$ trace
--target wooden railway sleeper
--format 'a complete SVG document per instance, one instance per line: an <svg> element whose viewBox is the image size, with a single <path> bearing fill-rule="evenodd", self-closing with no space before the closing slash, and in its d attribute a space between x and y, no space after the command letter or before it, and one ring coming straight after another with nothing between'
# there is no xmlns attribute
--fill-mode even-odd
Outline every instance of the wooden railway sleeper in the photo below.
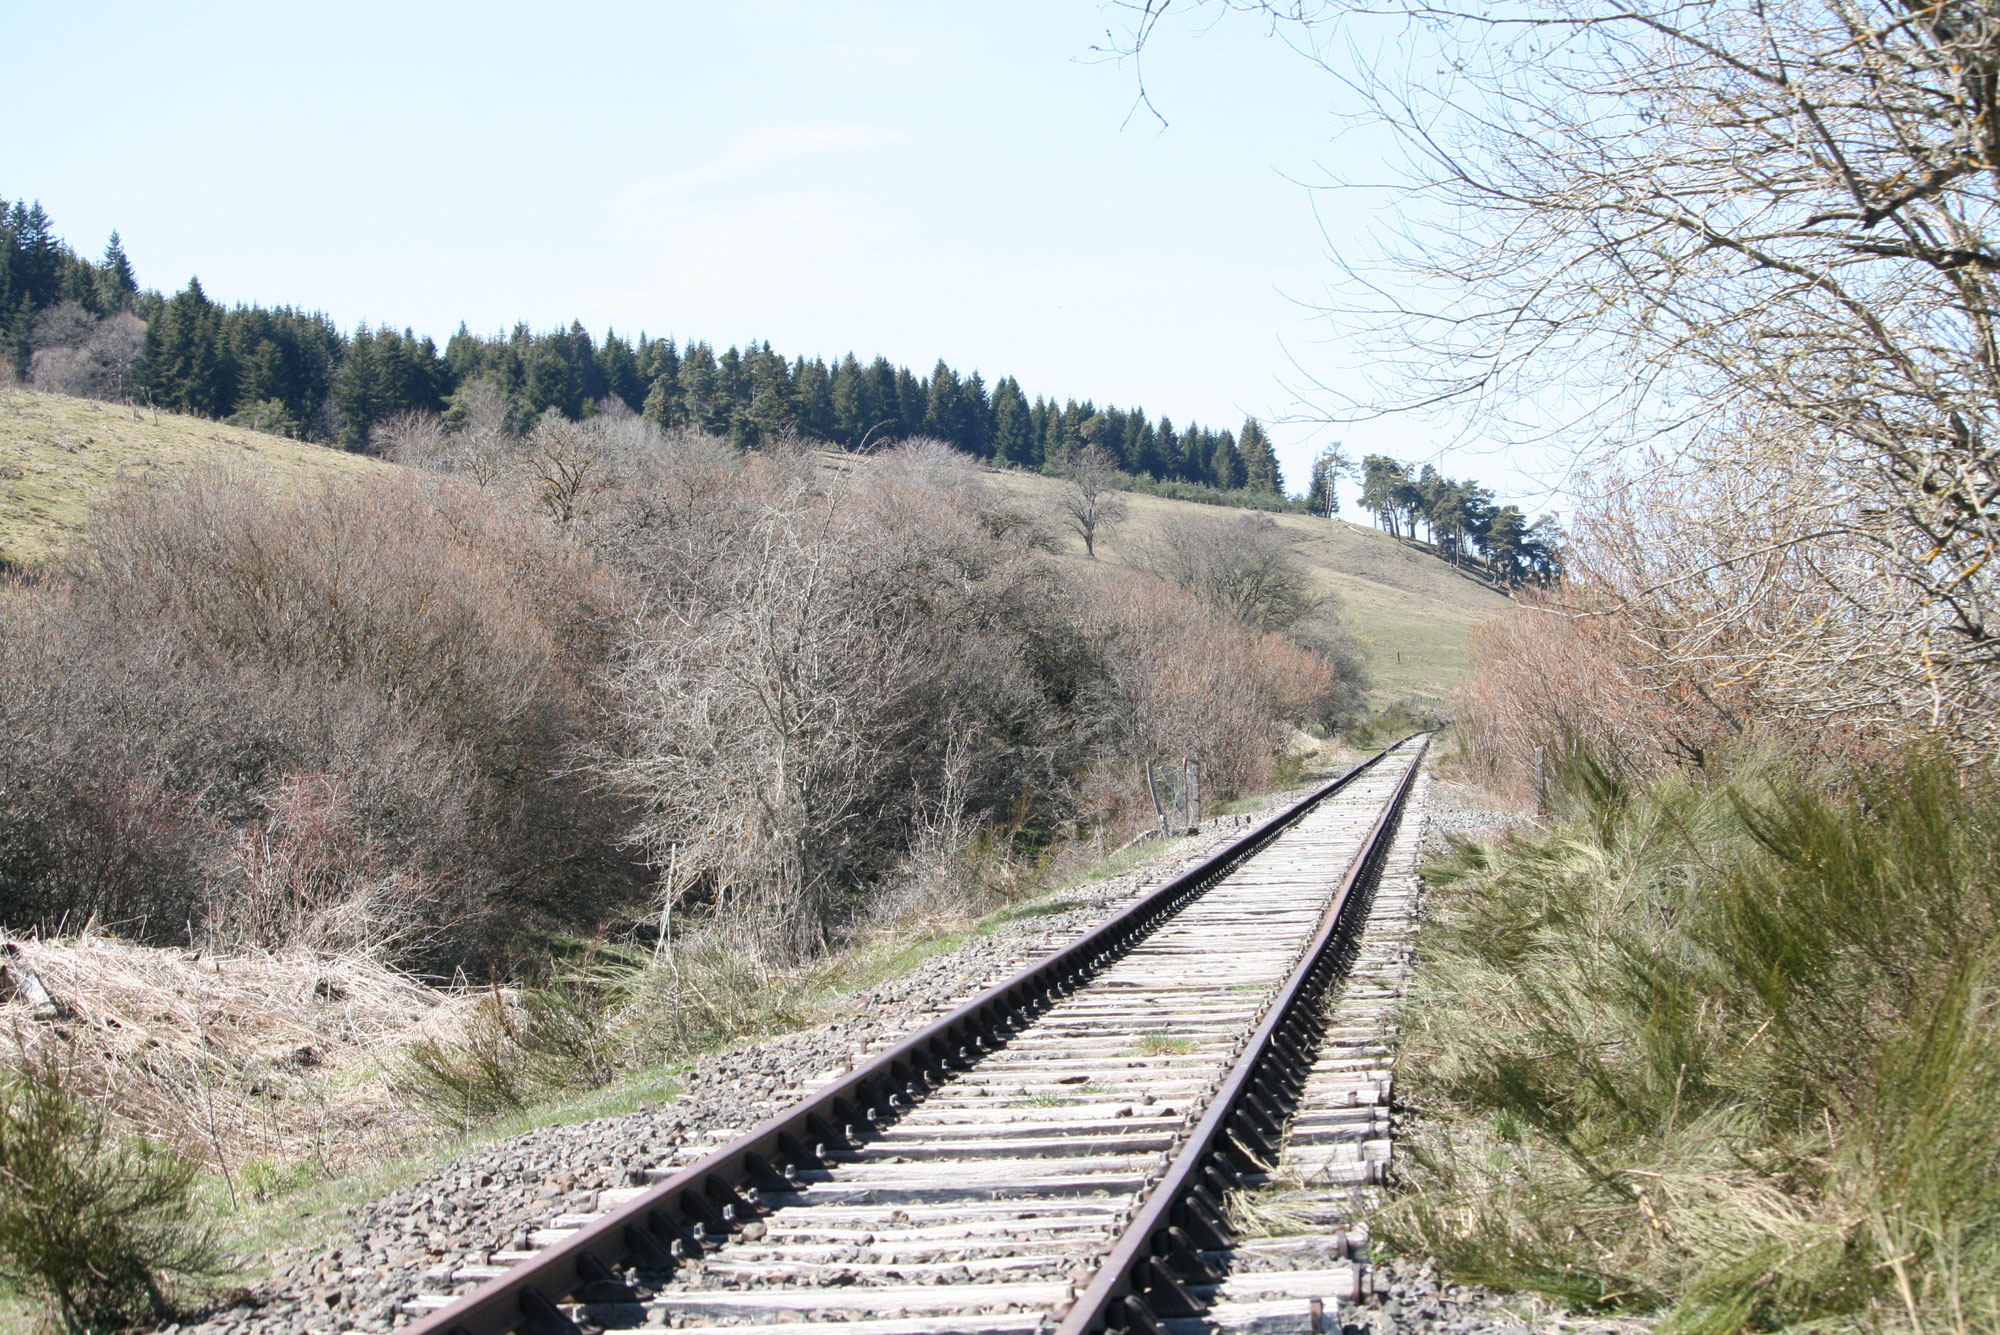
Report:
<svg viewBox="0 0 2000 1335"><path fill-rule="evenodd" d="M1285 1009L1236 1046L1238 1074L1227 1078L1207 1105L1190 1143L1181 1151L1186 1167L1167 1174L1177 1185L1144 1205L1087 1288L1062 1316L1063 1332L1114 1330L1136 1335L1159 1330L1159 1319L1202 1314L1182 1310L1193 1297L1174 1275L1175 1263L1195 1279L1209 1271L1204 1257L1191 1267L1160 1239L1171 1236L1181 1205L1206 1190L1226 1202L1241 1160L1255 1156L1244 1132L1267 1120L1281 1126L1280 1109L1295 1102L1305 1085L1291 1073L1301 1038L1324 1036L1315 1025L1299 1026L1294 1019L1303 1012L1317 1016L1326 990L1347 965L1350 923L1386 864L1388 847L1428 745L1421 744L1346 877L1313 948L1314 957L1296 970L1277 1003ZM1227 1100L1224 1115L1216 1117L1215 1098Z"/></svg>

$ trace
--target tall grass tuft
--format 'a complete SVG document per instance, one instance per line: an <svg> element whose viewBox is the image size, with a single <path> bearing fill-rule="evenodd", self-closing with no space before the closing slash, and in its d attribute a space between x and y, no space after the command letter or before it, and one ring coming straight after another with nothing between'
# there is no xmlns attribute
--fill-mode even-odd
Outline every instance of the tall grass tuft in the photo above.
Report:
<svg viewBox="0 0 2000 1335"><path fill-rule="evenodd" d="M1427 869L1443 905L1414 1001L1406 1092L1441 1115L1412 1147L1404 1190L1379 1226L1392 1245L1434 1255L1459 1278L1539 1291L1577 1307L1658 1310L1675 1333L1795 1328L1949 1330L2000 1327L2000 927L2000 785L1920 750L1867 774L1818 772L1767 754L1740 759L1732 782L1703 784L1678 775L1639 785L1581 753L1556 764L1549 830L1459 849Z"/></svg>
<svg viewBox="0 0 2000 1335"><path fill-rule="evenodd" d="M594 947L578 962L533 987L485 991L473 999L471 1013L453 1034L422 1037L407 1048L395 1082L400 1092L440 1124L462 1131L549 1099L602 1087L622 1072L681 1061L732 1042L797 1027L810 1020L830 981L817 969L770 970L722 936L704 933L679 941L670 957L655 961L630 951Z"/></svg>
<svg viewBox="0 0 2000 1335"><path fill-rule="evenodd" d="M220 1256L200 1218L192 1195L196 1166L144 1141L121 1138L109 1127L103 1109L79 1097L61 1054L23 1049L20 1064L0 1078L0 1285L43 1305L48 1326L73 1335L119 1329L173 1315L175 1288L220 1273Z"/></svg>

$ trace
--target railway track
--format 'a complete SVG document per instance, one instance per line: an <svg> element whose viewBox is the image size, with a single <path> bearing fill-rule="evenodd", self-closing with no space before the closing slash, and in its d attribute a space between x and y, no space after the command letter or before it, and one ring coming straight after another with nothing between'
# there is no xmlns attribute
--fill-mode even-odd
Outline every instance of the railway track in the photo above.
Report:
<svg viewBox="0 0 2000 1335"><path fill-rule="evenodd" d="M596 1214L558 1218L531 1239L537 1251L495 1254L448 1276L460 1291L421 1299L415 1335L570 1335L593 1328L722 1326L746 1335L827 1328L848 1335L1205 1330L1231 1306L1229 1193L1268 1181L1285 1155L1287 1121L1303 1108L1301 1128L1327 1149L1328 1171L1366 1182L1382 1124L1372 1102L1315 1113L1316 1104L1374 1089L1365 1054L1328 1050L1328 990L1354 956L1367 898L1385 860L1429 739L1414 737L1383 752L1042 962L983 994L692 1165L648 1172L649 1184L601 1194ZM1339 1240L1337 1264L1283 1281L1356 1296L1358 1263Z"/></svg>

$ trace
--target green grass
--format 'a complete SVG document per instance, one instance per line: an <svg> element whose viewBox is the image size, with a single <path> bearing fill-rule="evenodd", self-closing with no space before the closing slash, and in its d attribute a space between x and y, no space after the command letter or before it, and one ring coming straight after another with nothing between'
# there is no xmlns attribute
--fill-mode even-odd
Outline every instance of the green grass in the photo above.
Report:
<svg viewBox="0 0 2000 1335"><path fill-rule="evenodd" d="M1137 1056L1181 1055L1194 1051L1197 1045L1193 1039L1161 1032L1144 1035L1134 1046L1132 1050Z"/></svg>
<svg viewBox="0 0 2000 1335"><path fill-rule="evenodd" d="M218 1221L218 1235L232 1253L247 1256L328 1242L352 1227L348 1212L431 1175L460 1154L543 1127L569 1125L599 1118L631 1114L672 1101L681 1091L680 1079L693 1062L689 1060L629 1073L599 1089L551 1098L483 1123L465 1134L443 1134L420 1150L331 1177L293 1174L288 1188L259 1201L240 1196L234 1208L220 1176L206 1174L200 1188L210 1215ZM253 1277L263 1272L255 1266L245 1273Z"/></svg>
<svg viewBox="0 0 2000 1335"><path fill-rule="evenodd" d="M1919 752L1862 773L1807 772L1775 755L1746 757L1730 783L1682 778L1632 785L1580 756L1559 767L1552 829L1465 848L1429 867L1440 919L1426 935L1406 1034L1405 1097L1433 1114L1404 1156L1403 1192L1376 1224L1392 1247L1438 1258L1451 1277L1537 1292L1573 1308L1651 1314L1677 1335L1789 1330L1966 1331L2000 1325L2000 985L2000 782Z"/></svg>

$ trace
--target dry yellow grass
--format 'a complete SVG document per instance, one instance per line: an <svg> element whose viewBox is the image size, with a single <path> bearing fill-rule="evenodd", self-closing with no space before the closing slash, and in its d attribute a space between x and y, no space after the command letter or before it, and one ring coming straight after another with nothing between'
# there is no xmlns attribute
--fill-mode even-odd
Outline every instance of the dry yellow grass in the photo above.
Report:
<svg viewBox="0 0 2000 1335"><path fill-rule="evenodd" d="M9 968L33 970L66 1013L65 1022L53 1025L33 1019L30 998L0 984L0 1070L17 1062L20 1045L55 1045L85 1084L111 1101L124 1125L232 1175L254 1161L283 1164L314 1158L326 1173L405 1149L430 1128L391 1088L389 1078L404 1044L422 1033L454 1034L470 1013L469 993L434 989L362 953L337 956L303 950L214 952L138 945L87 928L75 937L13 939Z"/></svg>
<svg viewBox="0 0 2000 1335"><path fill-rule="evenodd" d="M56 554L85 523L90 506L120 474L184 469L198 464L228 462L303 480L359 476L393 466L335 449L232 427L216 421L20 389L0 389L0 560L28 566Z"/></svg>

